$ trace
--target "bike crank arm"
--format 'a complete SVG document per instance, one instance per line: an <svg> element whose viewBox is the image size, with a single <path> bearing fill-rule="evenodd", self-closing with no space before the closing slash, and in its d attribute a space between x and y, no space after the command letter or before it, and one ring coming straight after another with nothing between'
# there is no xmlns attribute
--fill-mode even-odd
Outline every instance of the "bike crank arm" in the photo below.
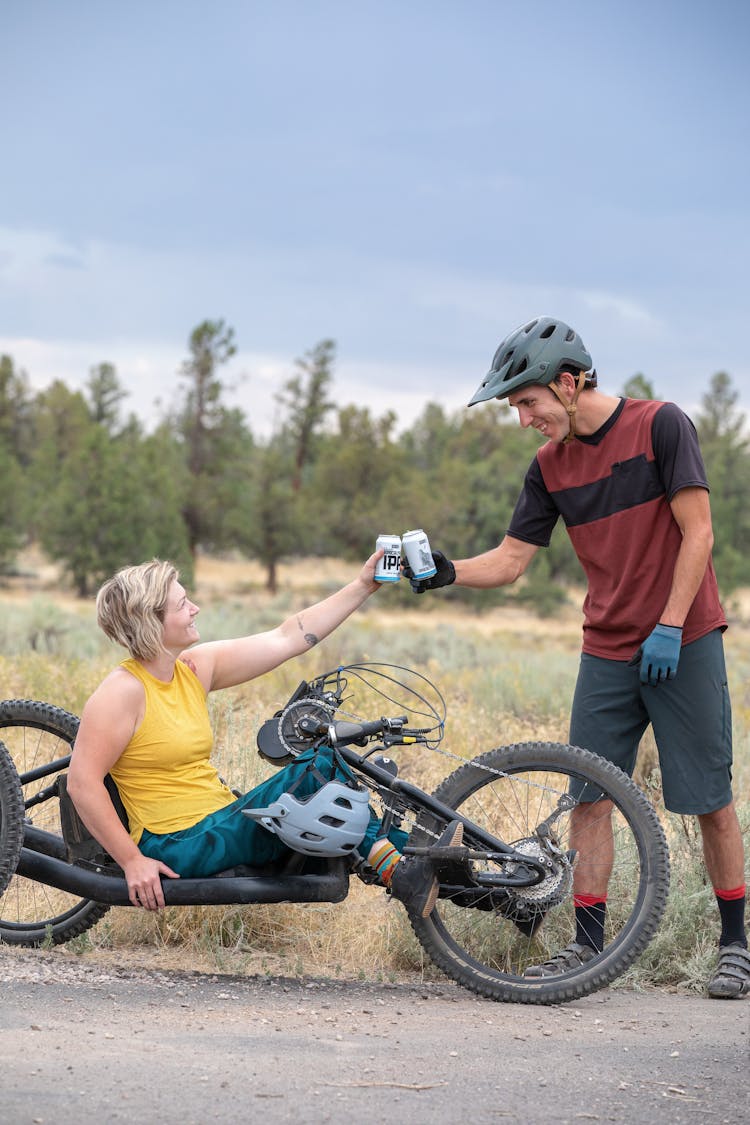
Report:
<svg viewBox="0 0 750 1125"><path fill-rule="evenodd" d="M544 863L527 855L509 848L502 851L487 851L461 847L412 846L408 845L404 849L405 855L430 857L438 866L442 863L460 863L470 861L494 863L500 865L513 864L516 869L511 876L491 872L472 873L472 880L477 884L488 887L510 887L517 888L534 886L549 876L549 867ZM471 830L475 830L470 822L467 822Z"/></svg>

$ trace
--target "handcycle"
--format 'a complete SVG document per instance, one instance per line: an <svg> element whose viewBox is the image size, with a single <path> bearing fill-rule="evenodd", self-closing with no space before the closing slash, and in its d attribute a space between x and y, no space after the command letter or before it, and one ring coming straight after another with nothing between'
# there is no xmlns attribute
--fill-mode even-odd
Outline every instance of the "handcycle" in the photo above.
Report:
<svg viewBox="0 0 750 1125"><path fill-rule="evenodd" d="M356 663L337 667L299 685L285 706L260 725L256 742L261 757L279 767L317 746L333 748L382 815L384 832L394 826L408 832L407 854L430 856L440 882L439 900L428 918L406 909L413 932L431 962L463 987L492 1000L545 1004L575 1000L609 984L628 969L653 937L665 908L669 881L669 853L662 826L650 802L626 774L589 751L560 743L526 742L497 747L468 760L442 749L447 708L439 689L420 673L388 664ZM66 772L79 724L76 715L43 701L7 700L0 703L0 942L30 947L67 942L95 925L113 905L131 905L121 870L86 831L66 793ZM353 877L376 885L376 875L357 853L329 858L297 855L266 868L242 867L201 879L162 880L167 906L343 901ZM526 976L524 971L567 944L574 934L573 883L578 854L569 840L571 812L582 798L611 825L605 856L586 849L586 863L611 866L604 949L591 960L554 976ZM430 794L405 775L423 766L426 749L461 762ZM446 825L457 818L465 826L461 847L440 847L437 843ZM372 718L374 701L394 704L399 714ZM117 812L127 821L113 783L107 779Z"/></svg>

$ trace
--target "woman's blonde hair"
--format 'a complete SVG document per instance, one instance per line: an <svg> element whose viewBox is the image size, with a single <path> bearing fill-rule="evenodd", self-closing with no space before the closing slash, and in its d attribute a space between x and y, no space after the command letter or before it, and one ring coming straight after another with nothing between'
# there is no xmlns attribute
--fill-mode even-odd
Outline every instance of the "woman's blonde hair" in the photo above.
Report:
<svg viewBox="0 0 750 1125"><path fill-rule="evenodd" d="M153 659L163 651L162 632L169 591L173 582L180 576L177 569L171 562L154 559L149 562L123 568L103 584L98 593L96 601L97 622L107 637L126 648L133 658L141 660Z"/></svg>

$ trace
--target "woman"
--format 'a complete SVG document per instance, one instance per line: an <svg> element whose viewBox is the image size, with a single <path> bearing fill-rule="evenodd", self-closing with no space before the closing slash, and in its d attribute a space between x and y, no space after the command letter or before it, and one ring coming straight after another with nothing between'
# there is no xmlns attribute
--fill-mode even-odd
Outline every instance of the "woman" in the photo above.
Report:
<svg viewBox="0 0 750 1125"><path fill-rule="evenodd" d="M240 863L262 865L290 851L276 836L241 810L266 806L293 785L297 799L308 797L326 781L301 758L244 797L237 800L209 762L213 743L206 702L207 693L250 681L304 652L326 637L378 589L373 570L382 550L372 555L354 580L329 597L293 615L272 630L244 637L198 644L197 606L190 600L172 563L157 560L123 569L103 585L97 597L97 621L107 636L127 649L131 657L110 672L85 704L68 774L68 791L85 825L124 871L131 903L152 911L165 906L161 879L210 875ZM428 860L402 861L401 852L390 839L379 834L379 821L372 812L360 851L394 895L421 913L430 913L437 896L437 881ZM117 815L103 780L109 773L115 780L130 820L127 830ZM460 843L461 825L454 825L441 843ZM396 843L403 846L404 834L391 831Z"/></svg>

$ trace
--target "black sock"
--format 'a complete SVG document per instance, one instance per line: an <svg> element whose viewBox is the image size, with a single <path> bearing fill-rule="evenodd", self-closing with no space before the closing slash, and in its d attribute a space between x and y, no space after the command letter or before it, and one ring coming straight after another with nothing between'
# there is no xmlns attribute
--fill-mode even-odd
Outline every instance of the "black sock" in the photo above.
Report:
<svg viewBox="0 0 750 1125"><path fill-rule="evenodd" d="M576 929L576 942L590 947L597 952L601 952L604 944L604 927L606 911L606 901L590 901L590 896L575 896L576 899L583 898L589 900L584 903L578 902L575 907Z"/></svg>
<svg viewBox="0 0 750 1125"><path fill-rule="evenodd" d="M716 898L721 920L721 933L718 945L723 946L736 943L748 948L744 922L746 898L744 894L739 897L724 897L723 892L716 892Z"/></svg>

